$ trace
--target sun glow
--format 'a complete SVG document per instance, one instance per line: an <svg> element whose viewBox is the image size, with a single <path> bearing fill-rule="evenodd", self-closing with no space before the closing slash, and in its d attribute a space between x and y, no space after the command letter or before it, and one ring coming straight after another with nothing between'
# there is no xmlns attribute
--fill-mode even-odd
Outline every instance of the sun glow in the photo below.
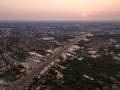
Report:
<svg viewBox="0 0 120 90"><path fill-rule="evenodd" d="M80 19L87 20L120 20L120 0L0 0L0 20L82 20Z"/></svg>
<svg viewBox="0 0 120 90"><path fill-rule="evenodd" d="M83 13L82 16L85 17L86 17L86 13Z"/></svg>

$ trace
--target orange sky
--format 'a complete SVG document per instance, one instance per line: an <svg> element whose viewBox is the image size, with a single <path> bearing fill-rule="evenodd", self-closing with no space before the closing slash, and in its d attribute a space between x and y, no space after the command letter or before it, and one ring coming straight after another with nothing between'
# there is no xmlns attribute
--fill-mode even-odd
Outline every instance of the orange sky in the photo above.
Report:
<svg viewBox="0 0 120 90"><path fill-rule="evenodd" d="M36 21L43 20L83 20L81 21L86 20L120 20L120 0L0 0L0 20L38 20Z"/></svg>

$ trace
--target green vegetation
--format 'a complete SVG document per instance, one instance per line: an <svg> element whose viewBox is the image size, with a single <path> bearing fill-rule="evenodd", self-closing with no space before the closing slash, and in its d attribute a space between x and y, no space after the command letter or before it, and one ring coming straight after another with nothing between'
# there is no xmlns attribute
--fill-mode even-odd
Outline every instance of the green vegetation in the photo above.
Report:
<svg viewBox="0 0 120 90"><path fill-rule="evenodd" d="M111 39L109 38L116 39L120 39L120 34L106 34L102 35L96 35L96 37L98 37L106 39Z"/></svg>
<svg viewBox="0 0 120 90"><path fill-rule="evenodd" d="M69 40L69 39L73 39L73 37L71 36L65 36L59 37L61 36L55 36L54 38L59 41L61 42L65 42Z"/></svg>
<svg viewBox="0 0 120 90"><path fill-rule="evenodd" d="M4 79L4 80L13 82L14 81L18 79L18 77L15 77L21 73L19 72L13 68L14 69L11 69L7 71L0 75L0 79Z"/></svg>
<svg viewBox="0 0 120 90"><path fill-rule="evenodd" d="M109 52L113 52L119 54L120 52L120 48L110 47L107 48Z"/></svg>
<svg viewBox="0 0 120 90"><path fill-rule="evenodd" d="M51 69L50 68L49 73L55 76L56 74L57 73L53 70Z"/></svg>
<svg viewBox="0 0 120 90"><path fill-rule="evenodd" d="M24 53L14 53L14 54L18 59L16 60L23 61L27 58L24 57L26 56L22 54Z"/></svg>
<svg viewBox="0 0 120 90"><path fill-rule="evenodd" d="M17 37L12 37L14 36L8 38L8 45L10 45L10 46L15 44L21 40Z"/></svg>
<svg viewBox="0 0 120 90"><path fill-rule="evenodd" d="M40 50L36 52L40 54L42 55L45 55L47 53L43 50Z"/></svg>
<svg viewBox="0 0 120 90"><path fill-rule="evenodd" d="M76 44L77 45L82 47L85 46L86 42L87 44L88 42L81 41Z"/></svg>
<svg viewBox="0 0 120 90"><path fill-rule="evenodd" d="M120 69L120 65L115 62L110 58L112 57L107 56L103 56L97 59L89 58L87 57L83 59L85 60L79 61L75 59L73 60L68 60L65 62L61 62L60 64L64 66L68 66L68 68L64 70L63 69L64 78L65 76L65 81L63 85L59 86L55 85L52 81L53 86L52 84L52 90L95 90L95 87L102 88L105 86L111 87L114 81L116 80L120 80L120 78L116 77L118 71L119 73ZM86 75L92 78L94 78L94 80L91 80L84 77L83 75ZM115 79L111 79L111 77L113 78ZM51 87L51 84L50 85Z"/></svg>

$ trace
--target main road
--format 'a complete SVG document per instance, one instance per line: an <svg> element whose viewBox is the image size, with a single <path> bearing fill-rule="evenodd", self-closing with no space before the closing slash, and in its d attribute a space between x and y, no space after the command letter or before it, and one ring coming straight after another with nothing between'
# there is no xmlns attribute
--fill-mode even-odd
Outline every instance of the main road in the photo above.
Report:
<svg viewBox="0 0 120 90"><path fill-rule="evenodd" d="M28 86L32 81L33 83L33 78L37 76L38 75L40 75L40 72L50 65L54 60L55 62L55 59L59 57L62 53L66 51L73 45L78 41L82 40L82 38L76 38L74 39L69 43L66 45L60 50L53 55L50 59L46 61L36 69L29 74L28 74L23 77L12 83L7 87L6 86L5 90L24 90L25 86Z"/></svg>

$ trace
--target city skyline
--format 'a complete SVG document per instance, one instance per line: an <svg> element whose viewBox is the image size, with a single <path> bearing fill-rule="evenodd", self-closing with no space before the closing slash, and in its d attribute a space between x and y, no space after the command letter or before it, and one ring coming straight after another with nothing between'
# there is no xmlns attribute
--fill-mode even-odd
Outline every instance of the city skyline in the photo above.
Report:
<svg viewBox="0 0 120 90"><path fill-rule="evenodd" d="M97 21L95 20L102 21L120 21L120 1L118 0L111 0L107 1L101 0L83 0L85 1L79 0L34 0L20 0L22 1L14 0L1 0L0 3L0 19L1 21L8 20L17 21L15 20L26 21L38 21L42 20L43 21L52 21L50 20L54 21L58 20L65 21L69 21L73 20L78 21Z"/></svg>

